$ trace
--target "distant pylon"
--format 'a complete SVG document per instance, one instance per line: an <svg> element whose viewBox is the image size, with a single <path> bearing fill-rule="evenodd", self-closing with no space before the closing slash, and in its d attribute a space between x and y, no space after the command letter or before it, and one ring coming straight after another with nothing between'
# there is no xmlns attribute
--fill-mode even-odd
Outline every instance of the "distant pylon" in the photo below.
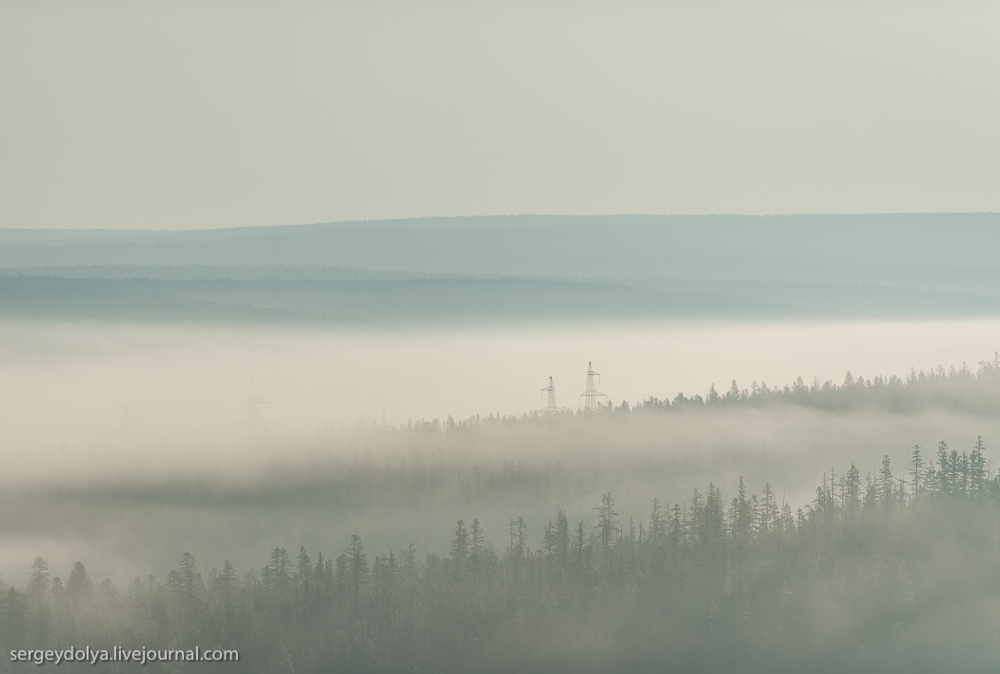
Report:
<svg viewBox="0 0 1000 674"><path fill-rule="evenodd" d="M601 376L593 370L592 362L589 362L586 381L586 390L581 396L584 400L584 404L585 410L596 410L598 406L597 397L606 397L606 394L599 392L595 390L595 377Z"/></svg>
<svg viewBox="0 0 1000 674"><path fill-rule="evenodd" d="M555 387L554 386L553 377L550 376L548 386L540 390L547 395L547 404L543 411L546 414L555 414L558 410L556 399Z"/></svg>
<svg viewBox="0 0 1000 674"><path fill-rule="evenodd" d="M260 434L264 422L260 413L260 405L268 402L261 399L256 395L255 388L255 382L252 378L250 386L250 392L247 398L247 422L252 437L256 437Z"/></svg>

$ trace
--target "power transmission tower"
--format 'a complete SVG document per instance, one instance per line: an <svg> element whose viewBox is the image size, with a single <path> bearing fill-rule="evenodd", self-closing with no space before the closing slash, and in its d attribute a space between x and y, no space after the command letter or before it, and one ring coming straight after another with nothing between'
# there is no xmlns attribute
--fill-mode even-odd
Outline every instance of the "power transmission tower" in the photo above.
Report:
<svg viewBox="0 0 1000 674"><path fill-rule="evenodd" d="M264 422L260 413L260 405L268 403L261 399L256 395L255 388L255 382L252 378L250 386L250 392L247 398L247 416L246 423L248 424L251 437L257 438L262 430Z"/></svg>
<svg viewBox="0 0 1000 674"><path fill-rule="evenodd" d="M553 379L550 375L548 386L540 390L547 395L547 404L543 411L543 413L551 415L556 413L558 409L556 401L556 395Z"/></svg>
<svg viewBox="0 0 1000 674"><path fill-rule="evenodd" d="M595 390L595 378L599 378L600 375L593 370L592 363L589 361L586 382L586 390L581 396L584 400L584 404L585 410L592 411L596 410L598 407L597 397L607 397L606 394L599 392Z"/></svg>

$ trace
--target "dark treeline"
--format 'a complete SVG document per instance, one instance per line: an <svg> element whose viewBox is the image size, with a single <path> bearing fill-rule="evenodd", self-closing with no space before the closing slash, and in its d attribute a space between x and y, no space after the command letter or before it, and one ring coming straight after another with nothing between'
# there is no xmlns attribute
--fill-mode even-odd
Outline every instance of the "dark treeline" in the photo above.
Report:
<svg viewBox="0 0 1000 674"><path fill-rule="evenodd" d="M341 426L333 435L294 440L312 448L313 454L303 463L272 464L260 478L246 482L194 477L188 480L141 480L127 483L71 484L40 485L0 492L0 507L20 501L19 515L29 519L32 511L23 504L44 506L44 499L73 499L82 505L94 505L110 495L123 503L233 507L265 507L290 503L289 484L294 483L294 502L345 509L371 503L392 507L414 507L432 503L451 505L486 496L533 498L552 495L560 500L594 496L593 492L614 486L592 478L601 460L620 477L626 469L643 472L688 470L696 460L716 461L707 450L700 459L682 451L672 452L669 438L662 442L657 434L676 433L675 427L648 428L652 451L608 451L638 444L629 424L636 419L690 419L713 425L715 412L774 409L782 413L793 408L842 415L845 420L858 411L906 415L934 409L991 417L1000 406L1000 360L994 359L973 370L966 366L913 371L906 377L855 377L848 372L841 383L798 380L780 387L754 382L747 389L734 382L722 393L713 386L706 395L678 393L672 400L651 397L637 404L606 404L596 411L565 411L549 416L536 412L520 415L476 415L463 419L416 420L397 425L374 421ZM255 442L278 449L288 438L257 438ZM740 438L720 435L716 444L723 448ZM773 439L772 446L781 447L781 438ZM709 429L701 437L712 437Z"/></svg>
<svg viewBox="0 0 1000 674"><path fill-rule="evenodd" d="M894 469L887 456L874 474L863 475L856 467L825 473L812 502L794 511L768 484L752 494L742 480L728 499L715 485L693 490L687 502L668 505L654 500L646 513L619 514L612 493L600 497L587 521L572 521L559 509L541 531L530 531L523 517L511 519L502 540L486 540L479 519L456 522L450 554L419 556L413 545L372 555L357 535L335 557L276 547L261 569L237 571L229 562L208 572L187 552L166 578L137 577L125 587L95 582L80 562L62 580L37 557L24 587L4 587L0 607L1 672L17 667L7 661L10 649L69 646L170 648L215 647L240 649L242 667L254 672L677 671L986 671L1000 658L1000 644L994 635L1000 592L1000 478L989 466L981 440L964 452L940 443L933 453L914 448L908 467ZM152 671L199 671L195 664L149 666Z"/></svg>
<svg viewBox="0 0 1000 674"><path fill-rule="evenodd" d="M737 405L763 407L787 404L829 411L880 410L897 413L907 413L936 408L976 414L993 413L1000 404L1000 353L996 353L992 361L981 361L975 371L963 362L961 367L939 365L926 371L913 369L906 377L878 375L868 379L847 372L841 384L830 380L820 382L817 377L807 384L801 376L791 384L769 386L766 382L752 382L749 387L742 387L734 380L721 392L713 383L705 395L697 394L689 396L681 392L672 398L651 396L633 405L624 401L616 406L609 401L600 407L600 413L642 412ZM443 423L440 419L412 421L396 427L371 422L371 428L390 433L433 433L453 431L494 423L515 423L540 416L538 412L518 416L497 414L475 415L460 421L449 417ZM566 410L560 416L585 416L593 412Z"/></svg>
<svg viewBox="0 0 1000 674"><path fill-rule="evenodd" d="M926 372L913 370L905 379L895 376L855 377L848 371L841 384L829 380L821 383L816 378L809 385L800 377L791 385L769 387L766 383L752 382L750 388L740 388L734 379L727 390L721 393L712 385L706 396L696 395L689 397L680 392L672 401L652 397L635 406L640 409L741 404L760 406L785 403L833 411L850 411L865 408L904 413L935 407L976 413L993 411L1000 400L1000 354L995 354L992 362L980 362L977 370L973 371L964 363L960 368L939 366Z"/></svg>

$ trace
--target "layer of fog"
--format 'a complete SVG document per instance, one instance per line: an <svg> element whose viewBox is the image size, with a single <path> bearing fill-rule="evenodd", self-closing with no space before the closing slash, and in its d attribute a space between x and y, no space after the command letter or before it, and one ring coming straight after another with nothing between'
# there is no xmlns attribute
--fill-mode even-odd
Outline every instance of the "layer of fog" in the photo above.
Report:
<svg viewBox="0 0 1000 674"><path fill-rule="evenodd" d="M934 322L717 324L671 323L441 331L363 332L108 325L0 322L0 368L3 372L0 405L4 422L3 459L12 469L2 479L23 479L28 475L105 470L106 463L91 460L97 453L160 468L185 461L185 446L235 442L248 437L247 400L253 380L264 430L275 437L306 435L363 419L399 423L410 419L519 414L544 407L541 390L553 376L560 406L578 409L588 362L602 375L597 389L615 403L706 392L712 382L723 391L733 379L748 389L753 381L784 385L797 378L841 381L848 370L856 376L905 375L912 369L992 360L1000 319ZM46 457L54 451L66 455L55 465Z"/></svg>
<svg viewBox="0 0 1000 674"><path fill-rule="evenodd" d="M375 553L413 543L421 550L446 552L455 518L480 518L490 538L501 540L510 517L525 516L534 546L546 521L565 508L572 520L589 522L602 492L613 491L622 517L647 518L652 499L685 503L692 488L715 482L729 499L741 474L755 493L768 481L793 508L806 506L824 472L856 464L873 473L886 453L901 476L912 445L920 443L930 455L939 439L965 451L980 434L991 449L1000 437L1000 421L945 409L905 415L874 411L835 413L794 407L706 409L491 425L451 433L387 432L383 426L417 418L519 413L543 407L540 389L553 374L562 404L575 408L589 358L603 375L598 388L617 402L704 392L712 381L725 390L730 379L785 384L798 376L839 379L848 368L856 375L907 374L911 365L958 364L989 358L997 322L976 322L742 326L670 325L595 327L585 331L536 330L392 335L296 332L91 327L69 331L53 325L4 325L5 422L0 533L0 574L17 582L37 554L61 571L80 558L98 574L121 582L138 573L165 573L181 551L192 551L208 569L229 558L242 569L259 565L275 545L338 554L351 534L359 533ZM353 470L400 473L424 462L446 477L411 505L376 490L365 497L345 491ZM246 399L250 377L254 376L266 425L255 439L248 438ZM474 475L502 475L514 467L522 475L487 491L469 488ZM129 404L128 432L120 428L123 405Z"/></svg>
<svg viewBox="0 0 1000 674"><path fill-rule="evenodd" d="M726 407L627 414L610 412L592 417L541 419L440 432L357 430L314 437L188 448L188 454L165 451L173 460L150 458L148 467L101 452L88 458L98 469L76 480L43 479L7 485L0 499L0 574L9 579L21 578L34 556L41 555L56 569L68 569L76 559L121 583L136 574L165 573L183 550L192 552L209 568L229 559L243 569L262 562L274 546L339 554L352 533L361 535L370 550L378 552L414 544L423 552L447 553L455 520L479 518L489 538L503 540L509 519L525 516L532 546L537 548L544 525L560 508L589 528L602 493L612 491L624 522L647 520L653 497L665 505L688 502L693 487L704 493L709 481L720 487L728 503L741 475L756 494L769 482L781 500L798 509L810 503L825 472L843 473L853 460L864 473L875 473L884 454L891 456L897 474L904 477L911 446L920 443L930 461L939 439L964 452L982 435L990 449L1000 436L1000 419L937 411L911 415L870 412L836 413L790 406L771 408ZM64 454L54 461L74 462Z"/></svg>

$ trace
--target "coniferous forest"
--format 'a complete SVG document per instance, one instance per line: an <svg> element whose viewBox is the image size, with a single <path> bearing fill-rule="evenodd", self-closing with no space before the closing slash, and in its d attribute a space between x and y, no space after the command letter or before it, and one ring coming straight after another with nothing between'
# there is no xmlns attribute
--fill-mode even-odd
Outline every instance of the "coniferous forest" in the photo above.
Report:
<svg viewBox="0 0 1000 674"><path fill-rule="evenodd" d="M593 499L586 518L572 517L558 503L540 525L518 515L488 538L477 512L456 512L449 524L450 550L421 550L405 539L393 546L373 550L360 530L331 551L279 546L255 565L209 564L180 549L169 572L117 584L79 562L67 569L53 568L39 556L29 566L24 584L2 585L0 643L4 650L88 645L95 649L138 644L150 649L205 648L238 649L240 663L154 663L150 671L199 671L221 667L263 672L710 671L992 671L1000 657L1000 474L992 466L982 437L969 446L912 447L905 463L882 457L872 472L852 463L823 471L808 502L790 503L768 481L753 490L741 476L729 494L712 482L690 485L684 499L650 502L630 513L618 505L623 495L607 491ZM826 406L841 410L883 404L906 411L979 396L985 405L1000 371L995 363L982 363L977 373L963 369L874 382L846 376L844 384L738 389L719 395L605 408L596 416L657 413L685 405ZM397 429L392 433L459 434L492 422L484 419ZM539 469L521 466L511 481L539 483ZM442 473L416 490L438 491L447 487ZM368 490L377 495L391 489L370 474ZM508 424L554 423L533 417L492 421ZM27 666L4 657L0 672ZM592 412L554 422L594 421ZM121 671L130 665L106 662L107 671Z"/></svg>

